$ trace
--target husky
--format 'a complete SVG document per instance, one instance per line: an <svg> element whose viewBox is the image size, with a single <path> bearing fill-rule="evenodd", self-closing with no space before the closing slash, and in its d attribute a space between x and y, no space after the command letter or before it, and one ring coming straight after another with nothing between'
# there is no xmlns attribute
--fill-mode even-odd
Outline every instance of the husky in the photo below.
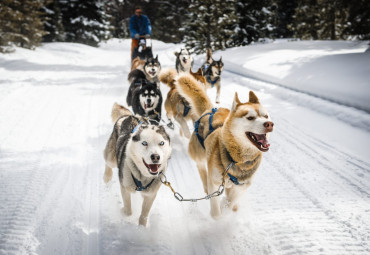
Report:
<svg viewBox="0 0 370 255"><path fill-rule="evenodd" d="M139 72L137 77L133 80L130 86L126 99L127 105L132 107L133 112L140 115L144 117L148 117L155 120L159 122L161 119L161 115L162 101L163 101L161 92L159 88L156 83L153 83L147 80L143 72Z"/></svg>
<svg viewBox="0 0 370 255"><path fill-rule="evenodd" d="M170 90L167 95L164 105L166 111L167 117L172 124L172 117L180 124L180 134L184 136L189 139L191 134L186 121L192 120L193 124L196 120L189 104L183 97L179 95L175 86L175 81L178 75L175 69L168 68L162 71L159 76L159 80L163 83L169 86ZM200 68L194 74L190 68L189 73L199 82L204 86L206 86L206 80Z"/></svg>
<svg viewBox="0 0 370 255"><path fill-rule="evenodd" d="M207 49L206 60L206 61L201 67L204 74L207 80L207 87L210 88L216 87L217 91L216 98L216 103L219 104L220 102L221 76L221 74L223 70L224 65L222 61L222 57L217 61L213 60L212 53L211 49Z"/></svg>
<svg viewBox="0 0 370 255"><path fill-rule="evenodd" d="M241 196L251 184L251 181L261 162L263 152L267 152L270 146L268 139L269 133L273 131L274 123L271 121L270 116L266 109L260 104L259 100L253 91L249 91L249 101L244 103L240 101L236 92L231 109L221 108L217 109L213 107L211 101L208 97L205 89L190 75L183 75L178 78L175 85L180 95L188 101L192 109L193 113L198 119L195 124L195 128L189 141L188 151L191 157L196 163L203 185L205 193L210 194L218 190L225 177L226 204L234 211L238 211L238 200ZM210 199L211 207L210 213L212 217L216 219L221 216L221 208L218 196ZM225 170L230 167L226 175Z"/></svg>
<svg viewBox="0 0 370 255"><path fill-rule="evenodd" d="M105 170L103 178L106 184L111 180L113 175L112 168L118 167L118 174L120 183L121 193L124 205L122 212L128 216L132 214L131 203L131 194L140 191L143 197L142 210L139 219L139 225L146 226L148 215L161 184L160 180L158 177L159 173L166 171L169 159L171 154L170 139L163 126L153 125L143 118L139 116L134 116L130 111L119 104L115 103L112 110L112 119L115 124L111 135L104 150Z"/></svg>
<svg viewBox="0 0 370 255"><path fill-rule="evenodd" d="M180 52L174 52L174 53L176 57L176 62L175 67L178 73L182 72L186 72L189 73L194 61L189 52L186 48L182 48L181 47Z"/></svg>
<svg viewBox="0 0 370 255"><path fill-rule="evenodd" d="M142 76L141 72L142 73L144 73L146 79L152 83L156 83L159 89L160 83L159 85L158 74L159 74L161 69L161 65L159 61L158 60L158 56L157 54L156 58L149 58L145 61L144 65L142 61L138 60L137 61L132 63L132 67L133 69L134 65L138 67L130 72L128 76L128 81L129 81L131 85L133 81L137 78Z"/></svg>

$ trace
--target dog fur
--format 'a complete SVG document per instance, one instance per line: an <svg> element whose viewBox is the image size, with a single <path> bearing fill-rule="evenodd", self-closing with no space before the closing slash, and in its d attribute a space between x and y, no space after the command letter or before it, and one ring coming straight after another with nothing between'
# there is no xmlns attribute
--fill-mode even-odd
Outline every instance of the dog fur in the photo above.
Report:
<svg viewBox="0 0 370 255"><path fill-rule="evenodd" d="M222 57L217 61L213 59L211 49L207 49L206 60L206 61L201 67L205 77L206 77L207 81L207 88L211 88L216 87L217 90L216 95L216 104L220 103L221 80L221 73L223 70L224 65L222 61Z"/></svg>
<svg viewBox="0 0 370 255"><path fill-rule="evenodd" d="M190 138L191 134L186 121L190 120L194 123L196 119L188 102L183 97L179 95L175 85L175 81L178 75L177 71L171 68L167 68L160 73L159 78L161 82L167 85L170 89L167 95L164 105L168 119L172 122L173 117L180 125L180 134L185 136L186 138ZM202 70L199 68L197 72L193 73L191 69L189 71L190 75L191 75L199 82L205 86L206 84L206 79L203 75Z"/></svg>
<svg viewBox="0 0 370 255"><path fill-rule="evenodd" d="M106 183L110 181L113 175L112 168L118 167L120 186L124 206L122 210L125 215L132 215L131 202L131 194L138 190L135 182L134 177L141 182L145 189L141 191L143 198L142 209L139 221L140 225L146 226L148 215L161 184L158 174L166 171L169 158L171 154L170 139L163 126L152 125L146 120L138 116L132 115L130 111L124 107L115 103L112 110L112 117L114 124L113 131L107 143L104 151L105 167L105 172L103 178ZM141 126L138 122L142 122Z"/></svg>
<svg viewBox="0 0 370 255"><path fill-rule="evenodd" d="M146 60L143 60L138 57L137 57L132 61L131 70L132 71L138 69L142 71L144 71L144 65L146 64Z"/></svg>
<svg viewBox="0 0 370 255"><path fill-rule="evenodd" d="M273 124L268 113L260 103L256 95L251 90L249 93L249 102L241 103L236 92L235 97L231 109L219 108L213 116L212 126L214 131L209 134L209 122L210 114L201 118L199 126L199 135L205 139L203 148L194 131L191 137L189 143L188 151L191 157L196 163L203 184L204 190L207 194L211 194L218 189L222 182L224 171L233 160L235 163L228 172L239 180L243 184L239 185L234 184L226 175L225 189L226 197L226 203L233 211L237 211L238 207L238 200L250 185L252 179L262 160L262 152L267 151L270 146L267 139L269 133L273 131ZM194 115L199 118L204 114L210 112L213 106L203 87L199 85L193 77L189 75L182 75L177 80L175 84L179 94L189 102L192 108ZM217 219L221 214L220 197L214 197L210 199L211 207L211 216Z"/></svg>
<svg viewBox="0 0 370 255"><path fill-rule="evenodd" d="M143 65L143 60L136 58L132 64L131 71L128 76L128 80L130 84L138 77L142 77L141 76L140 72L143 72L147 80L152 83L156 83L159 89L160 84L159 81L158 76L161 70L161 66L157 54L156 58L150 58L146 59L144 64ZM136 66L138 68L134 69L132 69Z"/></svg>
<svg viewBox="0 0 370 255"><path fill-rule="evenodd" d="M146 79L144 72L137 69L135 71L135 78L130 85L127 95L126 100L128 106L132 106L133 112L140 115L144 117L148 117L155 120L159 122L161 118L162 101L163 101L161 92L159 88L156 83L152 83Z"/></svg>
<svg viewBox="0 0 370 255"><path fill-rule="evenodd" d="M185 48L181 48L179 52L174 52L174 53L176 57L176 62L175 67L177 72L179 73L184 72L189 73L193 64L194 61L188 50Z"/></svg>

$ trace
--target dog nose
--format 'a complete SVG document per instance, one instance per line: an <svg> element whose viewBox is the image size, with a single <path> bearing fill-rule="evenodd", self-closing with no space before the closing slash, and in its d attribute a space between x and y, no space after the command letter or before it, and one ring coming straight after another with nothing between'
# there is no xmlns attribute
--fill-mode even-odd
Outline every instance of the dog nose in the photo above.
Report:
<svg viewBox="0 0 370 255"><path fill-rule="evenodd" d="M154 163L158 163L160 159L160 155L156 154L152 154L151 157L152 162Z"/></svg>
<svg viewBox="0 0 370 255"><path fill-rule="evenodd" d="M266 129L266 132L272 132L273 130L274 123L270 121L268 121L263 124Z"/></svg>
<svg viewBox="0 0 370 255"><path fill-rule="evenodd" d="M151 99L147 99L147 103L150 104L151 103Z"/></svg>

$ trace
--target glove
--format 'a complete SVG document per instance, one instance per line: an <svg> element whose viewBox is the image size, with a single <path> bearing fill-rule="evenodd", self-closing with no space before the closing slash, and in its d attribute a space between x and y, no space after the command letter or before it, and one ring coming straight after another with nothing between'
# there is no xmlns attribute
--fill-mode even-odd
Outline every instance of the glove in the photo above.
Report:
<svg viewBox="0 0 370 255"><path fill-rule="evenodd" d="M139 39L140 35L139 34L135 34L135 38L138 39Z"/></svg>
<svg viewBox="0 0 370 255"><path fill-rule="evenodd" d="M151 35L147 34L146 33L145 38L150 38L150 36Z"/></svg>

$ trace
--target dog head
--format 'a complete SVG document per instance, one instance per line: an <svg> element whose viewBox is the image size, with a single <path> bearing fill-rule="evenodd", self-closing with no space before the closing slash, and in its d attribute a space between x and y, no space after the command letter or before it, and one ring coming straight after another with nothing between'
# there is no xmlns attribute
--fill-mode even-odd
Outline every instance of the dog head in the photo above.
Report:
<svg viewBox="0 0 370 255"><path fill-rule="evenodd" d="M269 150L270 145L268 141L268 137L269 133L273 131L274 123L271 121L270 116L267 111L260 103L256 95L251 90L249 93L249 102L245 103L241 103L238 97L238 93L235 93L235 97L229 117L227 121L231 121L230 130L234 138L239 142L244 143L244 146L248 146L259 150L260 151L265 152Z"/></svg>
<svg viewBox="0 0 370 255"><path fill-rule="evenodd" d="M159 73L161 69L161 66L159 61L158 60L158 56L157 54L156 58L151 58L147 59L144 65L144 72L152 78L156 77Z"/></svg>
<svg viewBox="0 0 370 255"><path fill-rule="evenodd" d="M223 71L224 64L222 60L222 57L219 57L221 58L217 61L216 61L212 59L212 61L208 68L210 69L210 73L215 77L217 77L221 76L221 72Z"/></svg>
<svg viewBox="0 0 370 255"><path fill-rule="evenodd" d="M181 48L180 51L181 52L176 52L174 53L177 59L176 60L176 64L180 64L181 66L186 67L188 67L184 69L190 70L189 69L191 65L193 60L191 56L189 51L185 48Z"/></svg>
<svg viewBox="0 0 370 255"><path fill-rule="evenodd" d="M139 92L139 96L140 104L143 109L147 113L155 109L160 102L160 98L161 98L159 89L158 89L156 84L154 83L146 82L141 88Z"/></svg>
<svg viewBox="0 0 370 255"><path fill-rule="evenodd" d="M132 138L127 148L131 151L127 154L129 154L143 176L150 177L154 175L158 175L162 170L166 168L168 159L169 159L171 154L170 139L163 126L159 126L150 124L143 124L132 134Z"/></svg>

